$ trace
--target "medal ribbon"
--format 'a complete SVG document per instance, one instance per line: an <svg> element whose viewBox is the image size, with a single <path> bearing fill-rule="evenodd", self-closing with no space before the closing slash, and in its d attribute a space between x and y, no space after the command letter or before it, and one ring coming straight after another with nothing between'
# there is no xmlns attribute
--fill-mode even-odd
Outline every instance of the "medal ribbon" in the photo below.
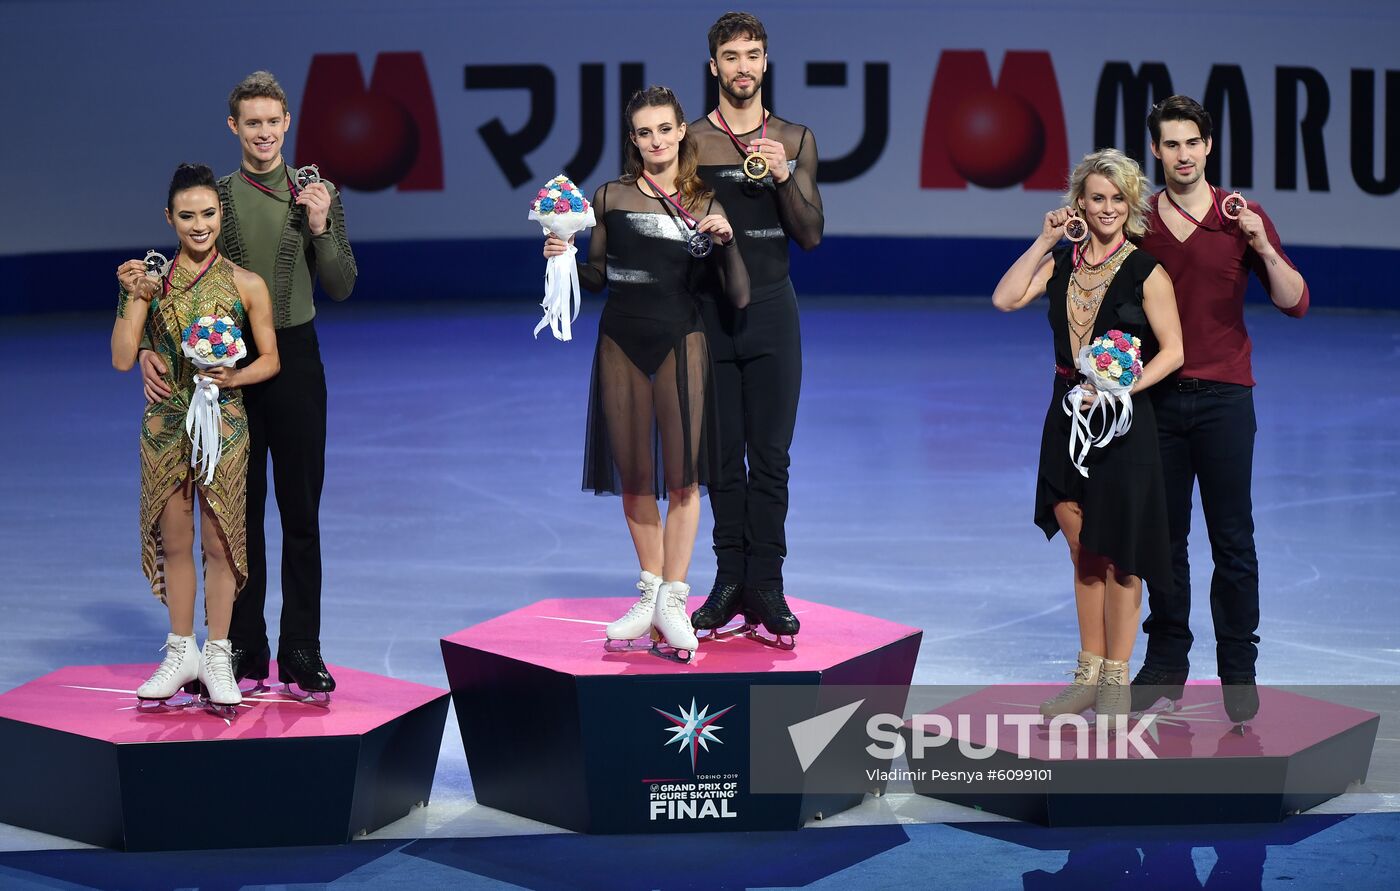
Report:
<svg viewBox="0 0 1400 891"><path fill-rule="evenodd" d="M1183 208L1173 199L1169 190L1164 189L1163 192L1179 214L1199 228L1202 224L1204 219L1198 220ZM1212 186L1210 189L1212 202L1212 206L1216 211L1218 219L1223 222L1226 218L1219 203L1217 190Z"/></svg>
<svg viewBox="0 0 1400 891"><path fill-rule="evenodd" d="M699 221L680 204L656 184L646 173L642 172L641 176L661 198L677 209L688 228L698 229Z"/></svg>
<svg viewBox="0 0 1400 891"><path fill-rule="evenodd" d="M251 178L240 167L239 174L245 182L266 194L280 200L280 194L285 190L275 190L264 185ZM291 175L284 164L284 174L286 175L288 187L285 191L290 194L291 200L295 201L299 194Z"/></svg>
<svg viewBox="0 0 1400 891"><path fill-rule="evenodd" d="M1087 244L1083 245L1075 245L1074 249L1075 253L1075 257L1073 268L1077 270L1081 264L1088 265L1084 255L1087 253ZM1120 241L1102 260L1097 263L1091 265L1098 266L1102 266L1124 247L1127 242L1124 236Z"/></svg>
<svg viewBox="0 0 1400 891"><path fill-rule="evenodd" d="M202 279L219 257L217 247L211 252L211 256L189 284L181 288L181 290L190 290ZM173 260L163 282L163 295L168 295L173 288L173 274L178 265L179 255L177 250L176 258Z"/></svg>
<svg viewBox="0 0 1400 891"><path fill-rule="evenodd" d="M721 127L726 133L737 147L746 155L752 153L754 150L751 144L747 144L738 139L727 123L721 111L717 108L715 113L720 123ZM759 137L760 139L766 137L766 128L770 115L765 113L763 119L761 131Z"/></svg>

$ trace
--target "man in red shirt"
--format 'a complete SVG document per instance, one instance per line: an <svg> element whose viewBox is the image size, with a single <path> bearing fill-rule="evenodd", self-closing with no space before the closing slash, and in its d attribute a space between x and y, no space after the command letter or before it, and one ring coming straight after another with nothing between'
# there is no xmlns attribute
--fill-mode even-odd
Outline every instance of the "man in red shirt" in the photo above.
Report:
<svg viewBox="0 0 1400 891"><path fill-rule="evenodd" d="M1179 374L1152 389L1163 459L1174 566L1172 590L1149 590L1148 645L1144 666L1134 680L1134 710L1148 708L1164 695L1178 700L1189 669L1190 573L1187 548L1194 484L1198 482L1214 563L1210 596L1217 646L1217 661L1226 711L1237 724L1253 718L1259 707L1254 683L1259 621L1258 573L1251 499L1252 459L1256 428L1250 359L1251 343L1244 322L1244 293L1252 270L1276 307L1290 317L1302 317L1310 304L1307 285L1283 251L1274 225L1259 205L1251 202L1237 210L1227 194L1204 180L1204 167L1212 146L1212 117L1195 100L1177 94L1155 105L1148 118L1153 153L1162 163L1167 187L1152 199L1148 231L1140 245L1160 261L1173 281L1183 332L1185 359Z"/></svg>

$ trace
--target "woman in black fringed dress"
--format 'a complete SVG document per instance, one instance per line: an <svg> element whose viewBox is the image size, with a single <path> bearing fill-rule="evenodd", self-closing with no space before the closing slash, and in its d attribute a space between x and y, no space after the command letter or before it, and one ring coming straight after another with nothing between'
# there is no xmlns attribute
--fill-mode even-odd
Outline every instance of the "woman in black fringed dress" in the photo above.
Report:
<svg viewBox="0 0 1400 891"><path fill-rule="evenodd" d="M1138 630L1143 579L1155 586L1171 585L1172 573L1161 460L1151 401L1142 393L1182 365L1182 338L1171 281L1155 259L1126 240L1143 234L1150 187L1136 162L1112 148L1088 155L1072 172L1067 207L1046 214L1040 236L1004 275L993 296L994 306L1012 312L1047 294L1057 368L1043 430L1034 519L1048 537L1063 531L1073 564L1081 645L1073 683L1040 707L1045 716L1081 712L1093 705L1098 714L1128 713L1128 663ZM1079 350L1113 329L1141 340L1142 371L1131 387L1133 414L1130 429L1101 448L1093 448L1085 462L1086 478L1074 465L1069 454L1071 421L1064 408L1066 393L1081 383L1088 392L1086 405L1098 398L1077 367ZM1079 246L1056 248L1071 216L1079 217L1089 233Z"/></svg>

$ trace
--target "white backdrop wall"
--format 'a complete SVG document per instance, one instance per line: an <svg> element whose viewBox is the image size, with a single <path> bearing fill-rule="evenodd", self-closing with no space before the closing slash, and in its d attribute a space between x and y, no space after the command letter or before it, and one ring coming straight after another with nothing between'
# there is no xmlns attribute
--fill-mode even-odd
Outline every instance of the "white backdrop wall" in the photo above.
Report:
<svg viewBox="0 0 1400 891"><path fill-rule="evenodd" d="M585 187L616 175L620 116L618 86L622 63L643 63L645 81L672 84L693 116L704 111L705 31L724 5L620 2L539 5L459 2L143 3L44 1L0 5L0 67L4 69L9 139L0 140L0 165L9 172L0 251L17 253L124 246L162 234L158 210L170 169L181 159L205 159L222 172L234 167L237 147L224 125L227 89L258 66L275 71L290 95L295 125L301 121L308 73L316 54L354 53L367 77L381 51L421 53L439 125L443 163L442 190L351 193L355 235L369 240L498 237L524 230L523 207L539 182L557 172L579 147L581 66L604 65L604 152ZM1400 184L1400 90L1394 89L1400 66L1400 4L1272 3L1184 3L766 3L755 6L769 27L777 112L814 128L824 158L844 156L859 142L866 117L865 65L888 66L888 135L876 162L853 180L823 184L832 234L1009 236L1028 232L1054 193L1024 188L921 189L920 165L930 93L941 58L949 50L980 50L996 78L1006 50L1045 51L1052 62L1071 159L1095 148L1096 98L1109 63L1162 63L1174 90L1202 97L1213 66L1238 65L1247 92L1253 139L1252 180L1241 188L1276 215L1293 242L1400 248L1394 189ZM558 102L545 139L524 157L532 178L512 187L477 130L497 118L508 132L522 128L531 113L526 89L466 89L467 66L541 65L552 74ZM1320 128L1326 183L1308 181L1297 121L1279 122L1281 68L1310 69L1320 75L1330 107ZM1369 128L1373 178L1386 181L1386 194L1367 194L1353 173L1354 139ZM809 63L846 62L846 87L806 85ZM1375 84L1370 107L1354 106L1353 79L1359 70ZM1278 188L1280 154L1295 153L1296 188ZM1231 131L1224 130L1222 185L1230 186ZM1322 93L1296 86L1300 118Z"/></svg>

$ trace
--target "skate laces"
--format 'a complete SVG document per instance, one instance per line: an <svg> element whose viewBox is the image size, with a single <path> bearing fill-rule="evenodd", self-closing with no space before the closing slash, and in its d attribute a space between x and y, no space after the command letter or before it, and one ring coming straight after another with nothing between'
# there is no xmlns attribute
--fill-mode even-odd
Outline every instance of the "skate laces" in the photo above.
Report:
<svg viewBox="0 0 1400 891"><path fill-rule="evenodd" d="M1065 687L1058 693L1048 701L1048 705L1057 705L1067 701L1079 695L1078 689L1089 685L1075 682Z"/></svg>
<svg viewBox="0 0 1400 891"><path fill-rule="evenodd" d="M687 628L693 628L690 618L687 614L685 607L689 590L680 591L669 587L664 596L660 598L660 613L664 618L682 621Z"/></svg>
<svg viewBox="0 0 1400 891"><path fill-rule="evenodd" d="M1092 672L1092 666L1081 662L1074 671L1064 672L1072 677L1072 682L1049 700L1049 704L1059 704L1080 694L1078 688L1093 686L1089 679Z"/></svg>
<svg viewBox="0 0 1400 891"><path fill-rule="evenodd" d="M791 611L786 601L784 592L776 590L758 591L757 596L770 613L781 615L789 615Z"/></svg>
<svg viewBox="0 0 1400 891"><path fill-rule="evenodd" d="M189 644L182 640L178 648L168 640L159 648L165 651L165 656L155 672L148 682L163 682L175 674L177 669L184 659L184 648Z"/></svg>
<svg viewBox="0 0 1400 891"><path fill-rule="evenodd" d="M1101 671L1100 679L1101 685L1114 686L1125 686L1124 673L1113 671Z"/></svg>
<svg viewBox="0 0 1400 891"><path fill-rule="evenodd" d="M650 615L654 607L657 586L651 585L640 579L636 584L636 588L643 593L641 598L630 606L622 620L638 619L644 616Z"/></svg>
<svg viewBox="0 0 1400 891"><path fill-rule="evenodd" d="M211 642L209 649L211 658L205 658L206 673L211 681L215 681L219 683L235 684L233 676L231 652L226 648Z"/></svg>

